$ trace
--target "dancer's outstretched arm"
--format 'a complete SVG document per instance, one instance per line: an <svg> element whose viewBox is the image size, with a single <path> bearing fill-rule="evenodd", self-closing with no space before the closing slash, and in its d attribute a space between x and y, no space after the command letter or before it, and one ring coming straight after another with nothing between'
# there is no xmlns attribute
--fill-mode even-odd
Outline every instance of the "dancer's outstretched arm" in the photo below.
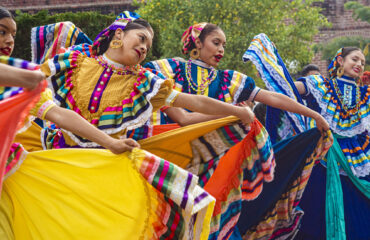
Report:
<svg viewBox="0 0 370 240"><path fill-rule="evenodd" d="M4 64L0 63L0 85L3 86L12 86L23 87L30 90L34 89L45 77L43 73L40 71L34 71L30 70L22 69Z"/></svg>
<svg viewBox="0 0 370 240"><path fill-rule="evenodd" d="M45 113L45 119L55 123L60 127L74 133L75 134L90 140L97 143L107 149L116 154L122 153L126 151L131 151L133 148L141 146L133 139L116 139L111 137L102 131L101 131L92 125L87 121L75 112L58 106L53 106L50 110Z"/></svg>
<svg viewBox="0 0 370 240"><path fill-rule="evenodd" d="M244 124L248 124L252 122L254 118L254 114L249 107L244 107L236 106L210 98L205 96L199 95L194 95L183 93L179 93L178 97L175 100L173 104L174 107L179 107L188 109L195 112L212 115L221 115L226 116L233 115L240 118Z"/></svg>
<svg viewBox="0 0 370 240"><path fill-rule="evenodd" d="M182 108L170 107L163 111L170 117L170 118L181 126L185 126L202 122L204 122L220 118L225 117L225 115L208 115L200 113L194 112L188 112Z"/></svg>
<svg viewBox="0 0 370 240"><path fill-rule="evenodd" d="M256 101L261 102L272 107L299 114L315 119L317 128L322 132L329 130L329 125L325 119L318 113L286 96L282 94L269 91L261 89L258 93L255 98Z"/></svg>

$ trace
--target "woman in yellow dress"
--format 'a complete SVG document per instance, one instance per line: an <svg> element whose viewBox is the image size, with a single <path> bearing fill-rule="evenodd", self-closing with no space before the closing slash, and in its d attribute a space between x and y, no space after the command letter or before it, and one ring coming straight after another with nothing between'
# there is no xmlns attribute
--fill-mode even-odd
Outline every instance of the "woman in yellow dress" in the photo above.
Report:
<svg viewBox="0 0 370 240"><path fill-rule="evenodd" d="M198 177L148 152L136 148L131 152L115 155L103 149L58 149L28 152L20 147L13 150L10 161L17 159L17 163L9 172L5 181L0 204L0 227L2 239L157 239L161 238L176 239L208 239L210 217L213 210L214 198L197 185ZM204 97L187 95L172 90L172 82L140 67L139 63L144 60L153 36L152 28L144 21L127 12L100 34L93 45L79 45L62 54L56 56L42 65L41 70L49 77L55 91L55 99L61 107L68 108L82 116L91 124L116 139L125 134L126 129L139 126L149 118L152 111L164 105L183 107L208 114L225 115L234 115L240 117L244 123L250 123L254 116L249 109L230 105ZM35 123L16 137L27 149L58 148L72 147L81 148L93 148L101 146L65 129L42 130L43 137L35 143L35 134L41 130Z"/></svg>

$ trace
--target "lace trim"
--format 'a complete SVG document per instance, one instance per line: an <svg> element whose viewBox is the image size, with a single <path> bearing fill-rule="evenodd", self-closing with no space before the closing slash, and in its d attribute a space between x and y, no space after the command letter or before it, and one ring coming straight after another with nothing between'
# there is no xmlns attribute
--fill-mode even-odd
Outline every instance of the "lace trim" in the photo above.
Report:
<svg viewBox="0 0 370 240"><path fill-rule="evenodd" d="M356 135L360 134L366 131L370 131L370 115L367 116L363 118L361 118L361 124L353 127L351 130L343 130L337 129L337 122L334 121L334 115L326 111L328 106L328 104L322 101L324 94L322 94L318 88L316 88L312 81L305 81L305 82L308 87L309 91L313 97L314 97L320 108L321 114L328 122L332 131L335 133L345 137L352 137ZM337 113L337 110L334 112ZM325 95L327 92L326 90Z"/></svg>
<svg viewBox="0 0 370 240"><path fill-rule="evenodd" d="M254 55L248 54L246 54L242 57L246 60L243 61L249 60L253 61L252 62L256 67L261 77L264 81L268 90L272 91L276 92L275 91L269 80L266 77L262 68L262 65L266 68L268 73L270 74L272 79L281 79L281 75L277 73L275 69L268 63L264 64L262 59L260 64L259 65L259 61ZM300 132L304 132L306 130L304 126L302 126L301 122L298 118L297 114L284 111L288 115L289 115L292 120L293 121ZM285 94L289 94L288 97L293 98L295 101L295 97L290 88L285 84L280 84L279 82L279 86L287 93ZM282 71L281 67L279 65L279 69ZM257 49L253 50L256 51L260 51Z"/></svg>
<svg viewBox="0 0 370 240"><path fill-rule="evenodd" d="M364 177L368 175L369 175L370 171L370 163L365 163L365 165L359 166L358 167L350 166L351 169L353 174L358 177Z"/></svg>
<svg viewBox="0 0 370 240"><path fill-rule="evenodd" d="M23 149L23 150L20 157L19 158L18 162L3 176L3 181L9 177L17 171L25 159L27 157L28 153L27 151Z"/></svg>
<svg viewBox="0 0 370 240"><path fill-rule="evenodd" d="M17 135L18 134L25 132L32 124L32 120L33 121L37 118L33 116L29 116L27 122L17 131Z"/></svg>

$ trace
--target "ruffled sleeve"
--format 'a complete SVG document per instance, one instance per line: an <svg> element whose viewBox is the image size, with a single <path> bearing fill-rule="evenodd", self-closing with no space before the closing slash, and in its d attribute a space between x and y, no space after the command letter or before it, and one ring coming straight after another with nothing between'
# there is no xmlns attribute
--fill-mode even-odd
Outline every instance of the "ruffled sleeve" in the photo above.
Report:
<svg viewBox="0 0 370 240"><path fill-rule="evenodd" d="M40 99L32 109L31 108L30 114L44 120L45 118L46 113L53 107L57 105L53 102L52 94L51 90L47 88L41 94Z"/></svg>
<svg viewBox="0 0 370 240"><path fill-rule="evenodd" d="M260 90L260 88L256 86L254 81L253 78L239 72L231 70L225 70L224 73L224 78L229 80L230 81L230 85L228 87L230 95L234 104L245 101L253 101L255 97L258 93Z"/></svg>
<svg viewBox="0 0 370 240"><path fill-rule="evenodd" d="M144 75L146 76L148 82L152 87L152 89L147 89L153 93L148 93L144 92L143 94L147 94L150 98L150 102L153 108L152 112L153 111L156 111L162 107L165 106L172 106L173 102L175 101L179 94L179 92L175 90L173 90L173 80L168 78L166 78L160 73L155 74L151 71L147 70ZM152 95L152 97L149 96Z"/></svg>
<svg viewBox="0 0 370 240"><path fill-rule="evenodd" d="M308 100L315 110L319 111L321 114L328 122L332 131L342 136L351 137L362 133L366 131L370 131L370 99L369 101L370 90L369 86L360 87L361 99L360 103L356 107L346 110L341 106L331 82L327 79L319 75L313 75L300 79L304 84L307 91Z"/></svg>
<svg viewBox="0 0 370 240"><path fill-rule="evenodd" d="M41 69L47 77L51 84L53 92L55 93L54 97L56 101L59 105L64 105L65 100L69 92L73 87L72 80L72 76L79 70L77 66L86 57L91 57L92 53L91 45L83 44L71 48L66 52L62 54L56 55L41 65Z"/></svg>

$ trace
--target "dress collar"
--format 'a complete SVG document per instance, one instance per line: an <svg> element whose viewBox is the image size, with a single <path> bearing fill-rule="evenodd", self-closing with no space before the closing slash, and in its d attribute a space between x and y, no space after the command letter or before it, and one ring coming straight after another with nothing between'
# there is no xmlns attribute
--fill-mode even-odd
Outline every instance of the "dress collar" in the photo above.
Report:
<svg viewBox="0 0 370 240"><path fill-rule="evenodd" d="M107 62L108 65L112 65L116 68L119 68L124 69L125 67L125 65L119 63L115 61L114 61L111 59L104 53L102 56L102 59L106 62Z"/></svg>
<svg viewBox="0 0 370 240"><path fill-rule="evenodd" d="M191 62L202 67L207 68L211 68L213 67L209 65L201 60L197 59L192 59L191 57Z"/></svg>
<svg viewBox="0 0 370 240"><path fill-rule="evenodd" d="M355 79L347 76L343 76L339 78L337 78L337 80L348 83L352 84L356 84L356 83Z"/></svg>

